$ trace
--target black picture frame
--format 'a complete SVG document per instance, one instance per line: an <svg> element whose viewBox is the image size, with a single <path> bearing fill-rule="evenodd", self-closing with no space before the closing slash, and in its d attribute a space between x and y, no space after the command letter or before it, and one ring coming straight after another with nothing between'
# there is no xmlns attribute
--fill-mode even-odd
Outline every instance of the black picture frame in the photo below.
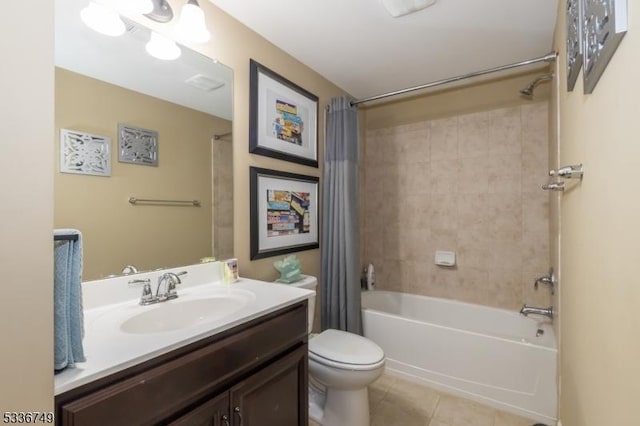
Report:
<svg viewBox="0 0 640 426"><path fill-rule="evenodd" d="M250 167L250 259L254 260L301 251L319 248L319 177L311 176L255 167Z"/></svg>
<svg viewBox="0 0 640 426"><path fill-rule="evenodd" d="M250 100L249 123L249 153L256 154L318 168L318 97L254 60L250 58Z"/></svg>

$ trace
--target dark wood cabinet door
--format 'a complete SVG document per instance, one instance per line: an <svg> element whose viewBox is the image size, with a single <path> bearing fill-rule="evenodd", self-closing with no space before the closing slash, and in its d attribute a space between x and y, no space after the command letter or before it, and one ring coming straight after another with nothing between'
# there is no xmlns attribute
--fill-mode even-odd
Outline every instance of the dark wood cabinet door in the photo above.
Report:
<svg viewBox="0 0 640 426"><path fill-rule="evenodd" d="M205 403L176 420L168 425L172 426L230 426L231 420L229 410L230 401L228 391Z"/></svg>
<svg viewBox="0 0 640 426"><path fill-rule="evenodd" d="M230 389L232 426L263 426L267 425L290 426L308 426L307 346L303 345L274 363L259 371Z"/></svg>

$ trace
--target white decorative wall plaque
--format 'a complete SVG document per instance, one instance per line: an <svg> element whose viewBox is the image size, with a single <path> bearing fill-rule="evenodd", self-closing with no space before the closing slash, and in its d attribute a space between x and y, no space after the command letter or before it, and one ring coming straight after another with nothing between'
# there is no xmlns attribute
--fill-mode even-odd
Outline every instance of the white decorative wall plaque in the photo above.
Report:
<svg viewBox="0 0 640 426"><path fill-rule="evenodd" d="M583 62L583 46L582 37L583 5L582 0L567 0L566 4L567 10L566 20L567 28L566 54L567 60L567 90L572 91L579 75Z"/></svg>
<svg viewBox="0 0 640 426"><path fill-rule="evenodd" d="M110 146L111 141L109 137L102 136L66 129L60 129L60 171L64 173L84 174L102 176L111 176Z"/></svg>
<svg viewBox="0 0 640 426"><path fill-rule="evenodd" d="M628 28L627 0L584 0L583 30L584 94L592 93L597 83L626 32Z"/></svg>
<svg viewBox="0 0 640 426"><path fill-rule="evenodd" d="M120 123L118 127L119 153L118 158L119 162L154 166L158 165L158 132Z"/></svg>

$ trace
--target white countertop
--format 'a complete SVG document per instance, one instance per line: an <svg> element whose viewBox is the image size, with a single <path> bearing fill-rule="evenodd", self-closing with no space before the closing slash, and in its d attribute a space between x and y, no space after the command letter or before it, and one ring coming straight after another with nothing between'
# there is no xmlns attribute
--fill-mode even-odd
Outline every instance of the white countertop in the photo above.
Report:
<svg viewBox="0 0 640 426"><path fill-rule="evenodd" d="M226 285L220 280L219 262L205 264L129 276L106 279L83 283L84 322L85 334L83 343L86 361L55 375L54 382L56 395L149 360L155 357L265 315L314 296L312 291L280 284L244 279ZM120 324L134 313L140 313L144 310L159 309L162 305L186 301L237 290L249 296L249 302L237 311L218 319L206 323L171 331L137 334L126 333L120 329ZM138 305L142 287L133 287L127 284L129 280L149 277L154 291L157 277L167 271L177 271L188 270L188 274L182 278L183 284L178 286L178 299L147 306Z"/></svg>

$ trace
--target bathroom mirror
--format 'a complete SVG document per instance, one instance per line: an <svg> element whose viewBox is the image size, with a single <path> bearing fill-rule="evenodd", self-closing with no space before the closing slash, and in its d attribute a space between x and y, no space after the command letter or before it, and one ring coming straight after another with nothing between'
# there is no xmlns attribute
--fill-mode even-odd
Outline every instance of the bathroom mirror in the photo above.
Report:
<svg viewBox="0 0 640 426"><path fill-rule="evenodd" d="M163 60L150 56L144 48L152 35L148 28L124 19L126 31L117 37L103 35L88 28L80 19L80 11L89 4L89 0L56 0L55 83L55 121L54 228L79 228L83 238L83 281L122 273L126 265L134 265L139 271L197 263L204 257L233 258L232 141L232 107L233 71L225 65L180 45L181 56L174 60Z"/></svg>

